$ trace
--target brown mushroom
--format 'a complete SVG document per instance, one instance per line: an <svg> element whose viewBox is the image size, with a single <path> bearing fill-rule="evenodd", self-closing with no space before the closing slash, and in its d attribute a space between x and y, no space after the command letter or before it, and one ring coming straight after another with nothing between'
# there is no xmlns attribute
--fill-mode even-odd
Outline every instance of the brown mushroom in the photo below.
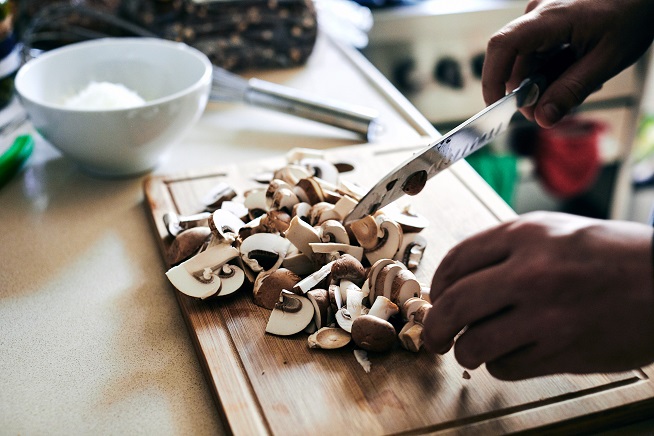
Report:
<svg viewBox="0 0 654 436"><path fill-rule="evenodd" d="M338 280L345 279L353 281L355 283L361 284L365 278L365 270L361 262L351 255L347 254L343 254L332 264L331 275L333 280Z"/></svg>
<svg viewBox="0 0 654 436"><path fill-rule="evenodd" d="M301 277L286 268L279 268L269 273L261 272L254 283L253 290L253 299L254 303L261 307L272 310L279 300L279 297L283 289L290 290L301 280Z"/></svg>
<svg viewBox="0 0 654 436"><path fill-rule="evenodd" d="M399 307L384 296L379 296L375 300L368 314L360 316L353 321L351 331L354 342L361 348L368 351L379 352L389 351L393 347L397 340L397 334L394 327L388 320L390 317L399 312Z"/></svg>
<svg viewBox="0 0 654 436"><path fill-rule="evenodd" d="M170 265L175 265L197 253L201 246L209 239L211 232L209 228L205 226L196 227L185 230L178 234L171 244L167 251L167 260Z"/></svg>
<svg viewBox="0 0 654 436"><path fill-rule="evenodd" d="M351 340L351 335L345 331L339 328L327 327L323 327L308 337L308 344L309 348L332 349L340 348L346 346Z"/></svg>

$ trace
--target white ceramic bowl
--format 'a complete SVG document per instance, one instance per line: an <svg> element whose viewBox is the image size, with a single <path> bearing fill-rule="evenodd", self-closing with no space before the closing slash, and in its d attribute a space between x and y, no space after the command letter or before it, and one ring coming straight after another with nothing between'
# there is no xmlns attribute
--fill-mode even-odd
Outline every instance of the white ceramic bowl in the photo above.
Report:
<svg viewBox="0 0 654 436"><path fill-rule="evenodd" d="M179 141L200 116L206 105L211 85L212 65L203 53L184 44L155 38L107 38L73 44L47 52L25 64L16 75L15 82L16 91L37 131L47 140L90 173L106 176L126 176L140 174L153 169L171 146ZM128 109L72 110L65 101L87 87L92 81L117 83L135 92L145 100L145 104Z"/></svg>

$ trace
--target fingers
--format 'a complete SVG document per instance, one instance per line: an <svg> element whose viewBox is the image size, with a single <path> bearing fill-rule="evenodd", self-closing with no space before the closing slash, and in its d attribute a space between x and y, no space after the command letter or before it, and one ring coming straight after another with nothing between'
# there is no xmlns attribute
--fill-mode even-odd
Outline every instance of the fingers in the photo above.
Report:
<svg viewBox="0 0 654 436"><path fill-rule="evenodd" d="M423 337L426 347L429 351L441 353L445 352L450 348L454 337L468 325L474 325L482 320L488 319L505 310L513 304L511 297L511 288L508 284L506 278L510 276L508 268L505 264L500 264L466 276L447 288L438 299L432 301L432 307L424 322Z"/></svg>
<svg viewBox="0 0 654 436"><path fill-rule="evenodd" d="M606 65L606 57L600 46L573 64L556 80L549 86L540 98L533 112L534 120L542 127L547 128L551 127L574 108L580 105L591 93L600 88L603 83L610 78L610 74L613 70L610 65Z"/></svg>

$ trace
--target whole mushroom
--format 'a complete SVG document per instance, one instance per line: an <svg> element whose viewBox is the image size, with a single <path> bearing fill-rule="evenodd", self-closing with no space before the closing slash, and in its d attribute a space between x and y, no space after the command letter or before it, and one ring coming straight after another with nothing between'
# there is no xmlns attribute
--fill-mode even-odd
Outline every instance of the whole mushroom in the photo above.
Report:
<svg viewBox="0 0 654 436"><path fill-rule="evenodd" d="M378 296L372 306L368 314L360 316L353 321L351 331L353 341L361 348L368 351L377 352L386 352L393 348L397 340L397 335L394 326L387 320L393 315L399 312L399 308L387 298L382 296Z"/></svg>

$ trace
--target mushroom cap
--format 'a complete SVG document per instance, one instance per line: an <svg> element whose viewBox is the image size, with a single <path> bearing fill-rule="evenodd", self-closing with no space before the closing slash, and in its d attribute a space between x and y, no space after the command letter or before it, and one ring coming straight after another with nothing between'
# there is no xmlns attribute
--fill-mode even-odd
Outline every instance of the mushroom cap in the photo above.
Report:
<svg viewBox="0 0 654 436"><path fill-rule="evenodd" d="M342 254L334 263L331 268L332 280L339 280L344 279L359 283L365 279L366 271L360 261L350 254Z"/></svg>
<svg viewBox="0 0 654 436"><path fill-rule="evenodd" d="M387 321L372 315L363 315L354 320L351 331L352 338L359 347L365 350L375 352L385 352L390 350L395 344L397 340L397 334L392 324Z"/></svg>
<svg viewBox="0 0 654 436"><path fill-rule="evenodd" d="M343 347L351 341L351 335L342 329L341 328L323 327L310 336L309 335L308 342L309 348L334 349Z"/></svg>
<svg viewBox="0 0 654 436"><path fill-rule="evenodd" d="M282 289L291 290L302 278L286 268L279 268L268 274L262 272L255 282L253 293L254 303L269 310L273 310L279 299Z"/></svg>
<svg viewBox="0 0 654 436"><path fill-rule="evenodd" d="M208 239L211 234L209 227L203 226L190 228L179 233L177 236L172 242L166 253L167 260L170 265L175 265L184 260L197 253L200 248Z"/></svg>

